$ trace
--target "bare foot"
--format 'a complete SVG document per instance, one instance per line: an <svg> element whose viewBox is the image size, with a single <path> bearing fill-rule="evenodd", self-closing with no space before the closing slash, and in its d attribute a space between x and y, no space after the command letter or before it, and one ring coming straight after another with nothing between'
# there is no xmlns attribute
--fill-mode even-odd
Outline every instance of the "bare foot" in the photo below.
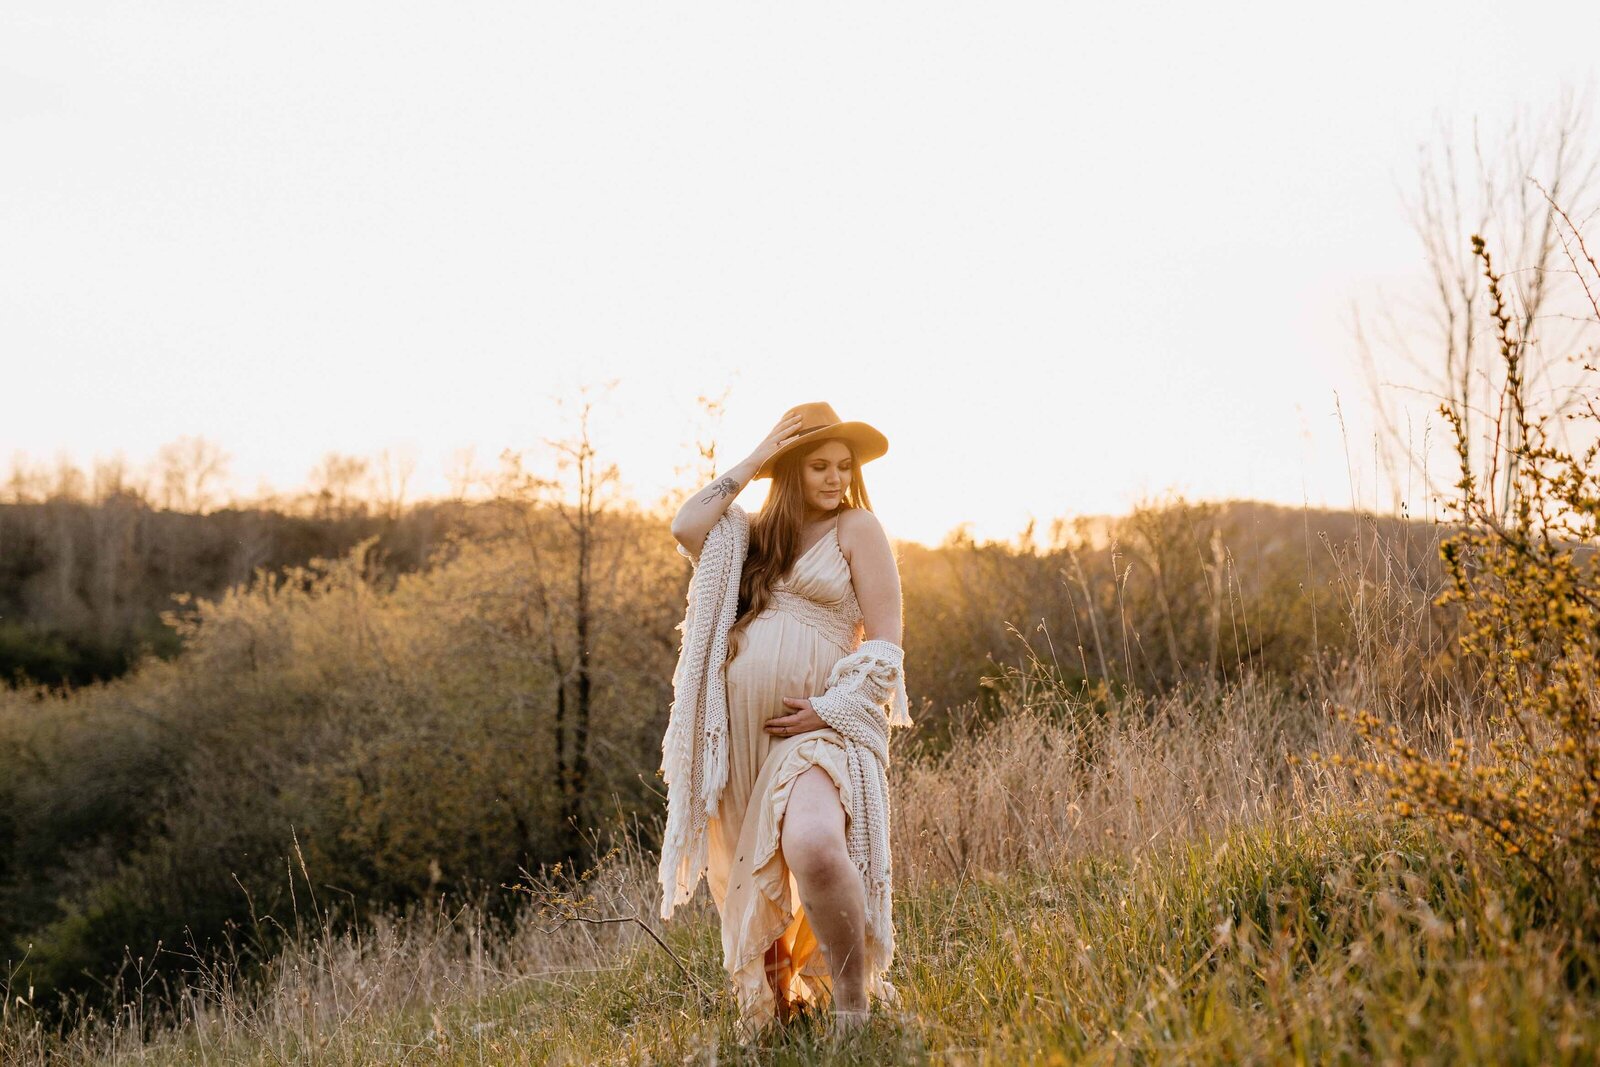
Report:
<svg viewBox="0 0 1600 1067"><path fill-rule="evenodd" d="M870 1018L870 1009L851 1009L835 1008L833 1014L833 1033L838 1034L846 1034L855 1032L866 1026Z"/></svg>
<svg viewBox="0 0 1600 1067"><path fill-rule="evenodd" d="M853 984L835 980L831 985L831 1006L840 1011L865 1011L870 1007L867 992L863 984L858 982Z"/></svg>

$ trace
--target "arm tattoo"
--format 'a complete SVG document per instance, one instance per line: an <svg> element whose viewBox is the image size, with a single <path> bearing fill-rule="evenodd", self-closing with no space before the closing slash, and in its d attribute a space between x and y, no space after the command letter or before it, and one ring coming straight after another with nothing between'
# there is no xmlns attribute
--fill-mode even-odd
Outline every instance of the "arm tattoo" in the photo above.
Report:
<svg viewBox="0 0 1600 1067"><path fill-rule="evenodd" d="M741 486L736 480L730 477L726 477L710 486L707 495L701 498L701 503L709 503L715 494L718 498L737 495Z"/></svg>

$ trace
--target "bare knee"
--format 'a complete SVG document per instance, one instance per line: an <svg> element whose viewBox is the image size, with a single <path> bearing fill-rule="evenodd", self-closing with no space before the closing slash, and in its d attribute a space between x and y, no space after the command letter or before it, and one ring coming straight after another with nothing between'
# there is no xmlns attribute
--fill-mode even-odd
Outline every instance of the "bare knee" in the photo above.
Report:
<svg viewBox="0 0 1600 1067"><path fill-rule="evenodd" d="M841 876L851 869L845 838L845 819L837 788L825 770L814 767L798 776L790 795L784 821L781 845L786 863L798 878L826 882Z"/></svg>
<svg viewBox="0 0 1600 1067"><path fill-rule="evenodd" d="M799 879L808 883L826 885L840 878L853 869L843 839L835 839L823 834L806 832L785 836L783 850L786 863Z"/></svg>

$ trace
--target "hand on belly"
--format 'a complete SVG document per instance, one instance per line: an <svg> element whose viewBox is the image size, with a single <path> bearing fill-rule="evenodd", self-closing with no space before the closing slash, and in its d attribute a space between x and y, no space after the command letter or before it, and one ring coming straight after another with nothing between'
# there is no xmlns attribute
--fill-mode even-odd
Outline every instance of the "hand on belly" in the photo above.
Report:
<svg viewBox="0 0 1600 1067"><path fill-rule="evenodd" d="M820 718L812 707L808 697L782 697L782 701L789 712L783 715L767 720L764 726L770 736L789 736L825 727L826 723Z"/></svg>

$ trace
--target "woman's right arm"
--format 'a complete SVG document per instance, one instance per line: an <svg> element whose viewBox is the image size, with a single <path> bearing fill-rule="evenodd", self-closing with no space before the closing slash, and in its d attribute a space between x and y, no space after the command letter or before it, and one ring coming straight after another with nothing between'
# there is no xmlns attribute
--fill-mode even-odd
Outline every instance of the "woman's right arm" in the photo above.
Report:
<svg viewBox="0 0 1600 1067"><path fill-rule="evenodd" d="M730 469L712 483L691 495L682 506L674 518L671 527L674 538L697 560L707 534L726 511L729 504L750 481L763 462L793 435L799 424L799 415L791 413L784 416L769 435L747 458Z"/></svg>

